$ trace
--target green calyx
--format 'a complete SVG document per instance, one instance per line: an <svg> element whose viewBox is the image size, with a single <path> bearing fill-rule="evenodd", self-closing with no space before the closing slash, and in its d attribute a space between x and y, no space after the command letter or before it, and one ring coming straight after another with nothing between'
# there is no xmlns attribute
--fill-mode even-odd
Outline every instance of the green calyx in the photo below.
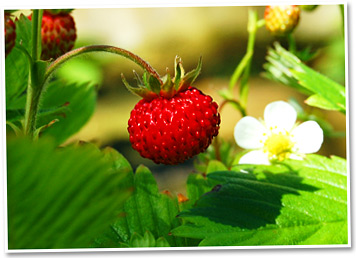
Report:
<svg viewBox="0 0 356 258"><path fill-rule="evenodd" d="M202 65L202 58L199 59L197 67L193 70L187 73L185 73L182 63L181 57L176 56L175 61L175 74L173 78L171 76L167 67L167 74L159 79L155 76L145 71L141 79L139 75L134 71L133 72L138 85L138 87L133 87L129 85L125 78L123 74L121 76L124 84L128 90L137 95L138 95L147 100L151 100L158 97L171 98L179 92L186 90L195 80L200 73Z"/></svg>

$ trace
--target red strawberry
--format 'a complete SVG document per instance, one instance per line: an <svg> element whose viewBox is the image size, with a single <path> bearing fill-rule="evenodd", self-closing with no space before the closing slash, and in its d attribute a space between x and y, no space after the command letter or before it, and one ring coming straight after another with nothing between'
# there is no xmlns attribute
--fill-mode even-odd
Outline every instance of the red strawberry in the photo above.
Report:
<svg viewBox="0 0 356 258"><path fill-rule="evenodd" d="M274 35L278 36L282 36L286 35L294 30L297 25L299 21L300 13L300 8L295 5L286 5L282 6L267 6L265 10L264 16L266 24L266 28Z"/></svg>
<svg viewBox="0 0 356 258"><path fill-rule="evenodd" d="M5 56L7 57L15 45L16 33L16 26L12 19L11 20L10 14L6 13L5 14L5 19L4 17L5 25Z"/></svg>
<svg viewBox="0 0 356 258"><path fill-rule="evenodd" d="M123 79L126 86L132 91L144 97L145 98L139 101L131 112L130 118L128 122L128 130L132 147L139 152L141 156L151 159L156 163L171 164L178 164L196 155L205 150L210 144L214 136L217 136L220 122L220 116L218 112L218 105L213 101L211 97L204 94L196 88L190 86L200 72L201 61L196 69L185 76L180 59L176 59L176 77L172 81L168 73L164 79L164 83L161 85L154 81L151 85L146 83L146 89L143 84L138 88L133 88L128 85L124 78ZM149 82L154 77L148 77L144 74L144 81ZM139 83L143 83L139 78Z"/></svg>
<svg viewBox="0 0 356 258"><path fill-rule="evenodd" d="M42 37L42 50L41 59L46 60L53 58L54 59L64 54L69 51L73 48L76 37L76 30L75 23L73 18L67 10L45 10L43 14L41 35Z"/></svg>

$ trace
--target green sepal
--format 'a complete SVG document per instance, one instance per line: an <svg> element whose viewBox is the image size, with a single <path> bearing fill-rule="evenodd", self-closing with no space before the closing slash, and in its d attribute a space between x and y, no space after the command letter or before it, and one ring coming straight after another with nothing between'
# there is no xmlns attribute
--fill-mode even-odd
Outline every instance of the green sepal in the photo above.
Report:
<svg viewBox="0 0 356 258"><path fill-rule="evenodd" d="M148 84L153 92L157 94L159 94L161 89L161 84L160 82L156 77L149 75L148 80Z"/></svg>
<svg viewBox="0 0 356 258"><path fill-rule="evenodd" d="M179 86L177 92L183 91L187 89L195 80L197 78L201 71L202 65L202 57L200 57L198 63L197 67L193 70L189 72L182 78Z"/></svg>
<svg viewBox="0 0 356 258"><path fill-rule="evenodd" d="M165 76L162 79L163 83L164 82L161 87L160 94L160 96L167 98L170 98L176 94L176 91L173 86L175 86L174 85L172 81L171 76L167 67L166 72L167 72Z"/></svg>
<svg viewBox="0 0 356 258"><path fill-rule="evenodd" d="M183 67L181 58L178 56L176 56L175 61L175 66L174 64L175 70L175 76L173 80L174 82L175 90L178 91L181 80L184 76L185 72Z"/></svg>
<svg viewBox="0 0 356 258"><path fill-rule="evenodd" d="M126 80L123 74L121 74L122 80L126 88L131 92L147 100L151 100L158 97L159 96L155 93L151 91L147 88L143 87L142 86L138 88L130 86L128 82Z"/></svg>

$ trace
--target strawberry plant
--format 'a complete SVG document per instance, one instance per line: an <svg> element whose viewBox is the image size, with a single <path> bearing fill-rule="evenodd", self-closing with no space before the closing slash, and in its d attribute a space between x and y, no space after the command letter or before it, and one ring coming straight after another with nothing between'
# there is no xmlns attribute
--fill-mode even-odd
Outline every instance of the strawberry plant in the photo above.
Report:
<svg viewBox="0 0 356 258"><path fill-rule="evenodd" d="M71 10L32 10L29 16L20 12L4 12L5 30L5 62L7 165L7 188L8 250L26 249L119 248L149 247L155 248L212 246L335 245L346 246L350 245L349 232L348 181L347 160L341 157L321 155L319 151L325 141L333 137L344 137L344 132L336 132L330 122L319 115L323 110L347 116L346 87L312 68L309 62L319 54L308 47L300 47L294 33L305 11L312 13L317 6L267 6L262 18L252 7L248 13L248 38L246 51L229 78L227 85L219 90L221 102L195 86L203 67L204 55L199 59L197 68L185 73L181 58L176 55L173 75L167 70L163 77L144 59L128 50L112 45L90 45L76 47L75 42L80 32L76 28L77 21ZM128 116L127 127L127 141L132 149L159 166L175 166L188 160L194 160L194 167L187 177L184 194L168 190L160 191L155 175L144 164L134 168L125 156L111 146L107 147L81 141L68 143L68 139L79 131L94 114L98 97L97 89L92 82L72 82L58 75L62 65L93 52L106 52L126 58L142 68L143 74L133 73L138 86L130 86L123 73L121 78L128 91L140 97ZM257 33L263 29L275 38L274 44L266 44L262 77L266 81L275 81L302 95L307 108L294 99L276 99L262 110L264 119L257 119L249 114L249 99L256 97L250 82L256 55ZM232 142L218 134L224 125L221 112L228 104L240 114L233 128Z"/></svg>

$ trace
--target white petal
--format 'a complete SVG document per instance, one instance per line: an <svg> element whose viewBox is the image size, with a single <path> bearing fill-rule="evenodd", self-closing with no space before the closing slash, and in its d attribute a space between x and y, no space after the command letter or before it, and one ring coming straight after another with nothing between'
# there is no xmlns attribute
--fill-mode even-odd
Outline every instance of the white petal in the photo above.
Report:
<svg viewBox="0 0 356 258"><path fill-rule="evenodd" d="M264 120L268 129L272 127L274 130L281 131L285 131L283 130L289 131L292 129L296 121L297 115L297 113L295 109L291 105L284 101L277 101L271 103L267 105L264 111Z"/></svg>
<svg viewBox="0 0 356 258"><path fill-rule="evenodd" d="M261 122L254 118L249 116L246 116L241 119L236 125L234 131L234 136L237 144L241 147L245 149L254 149L263 147L263 141L262 143L263 136L264 131L265 133L265 128L262 124Z"/></svg>
<svg viewBox="0 0 356 258"><path fill-rule="evenodd" d="M239 163L240 164L248 164L265 165L270 165L269 159L268 158L268 154L263 152L262 150L254 150L249 152L240 158Z"/></svg>
<svg viewBox="0 0 356 258"><path fill-rule="evenodd" d="M323 132L319 125L314 121L308 121L303 123L298 126L291 132L292 138L295 143L294 147L296 150L296 152L308 154L306 153L312 153L317 152L320 148L322 144L323 140Z"/></svg>

